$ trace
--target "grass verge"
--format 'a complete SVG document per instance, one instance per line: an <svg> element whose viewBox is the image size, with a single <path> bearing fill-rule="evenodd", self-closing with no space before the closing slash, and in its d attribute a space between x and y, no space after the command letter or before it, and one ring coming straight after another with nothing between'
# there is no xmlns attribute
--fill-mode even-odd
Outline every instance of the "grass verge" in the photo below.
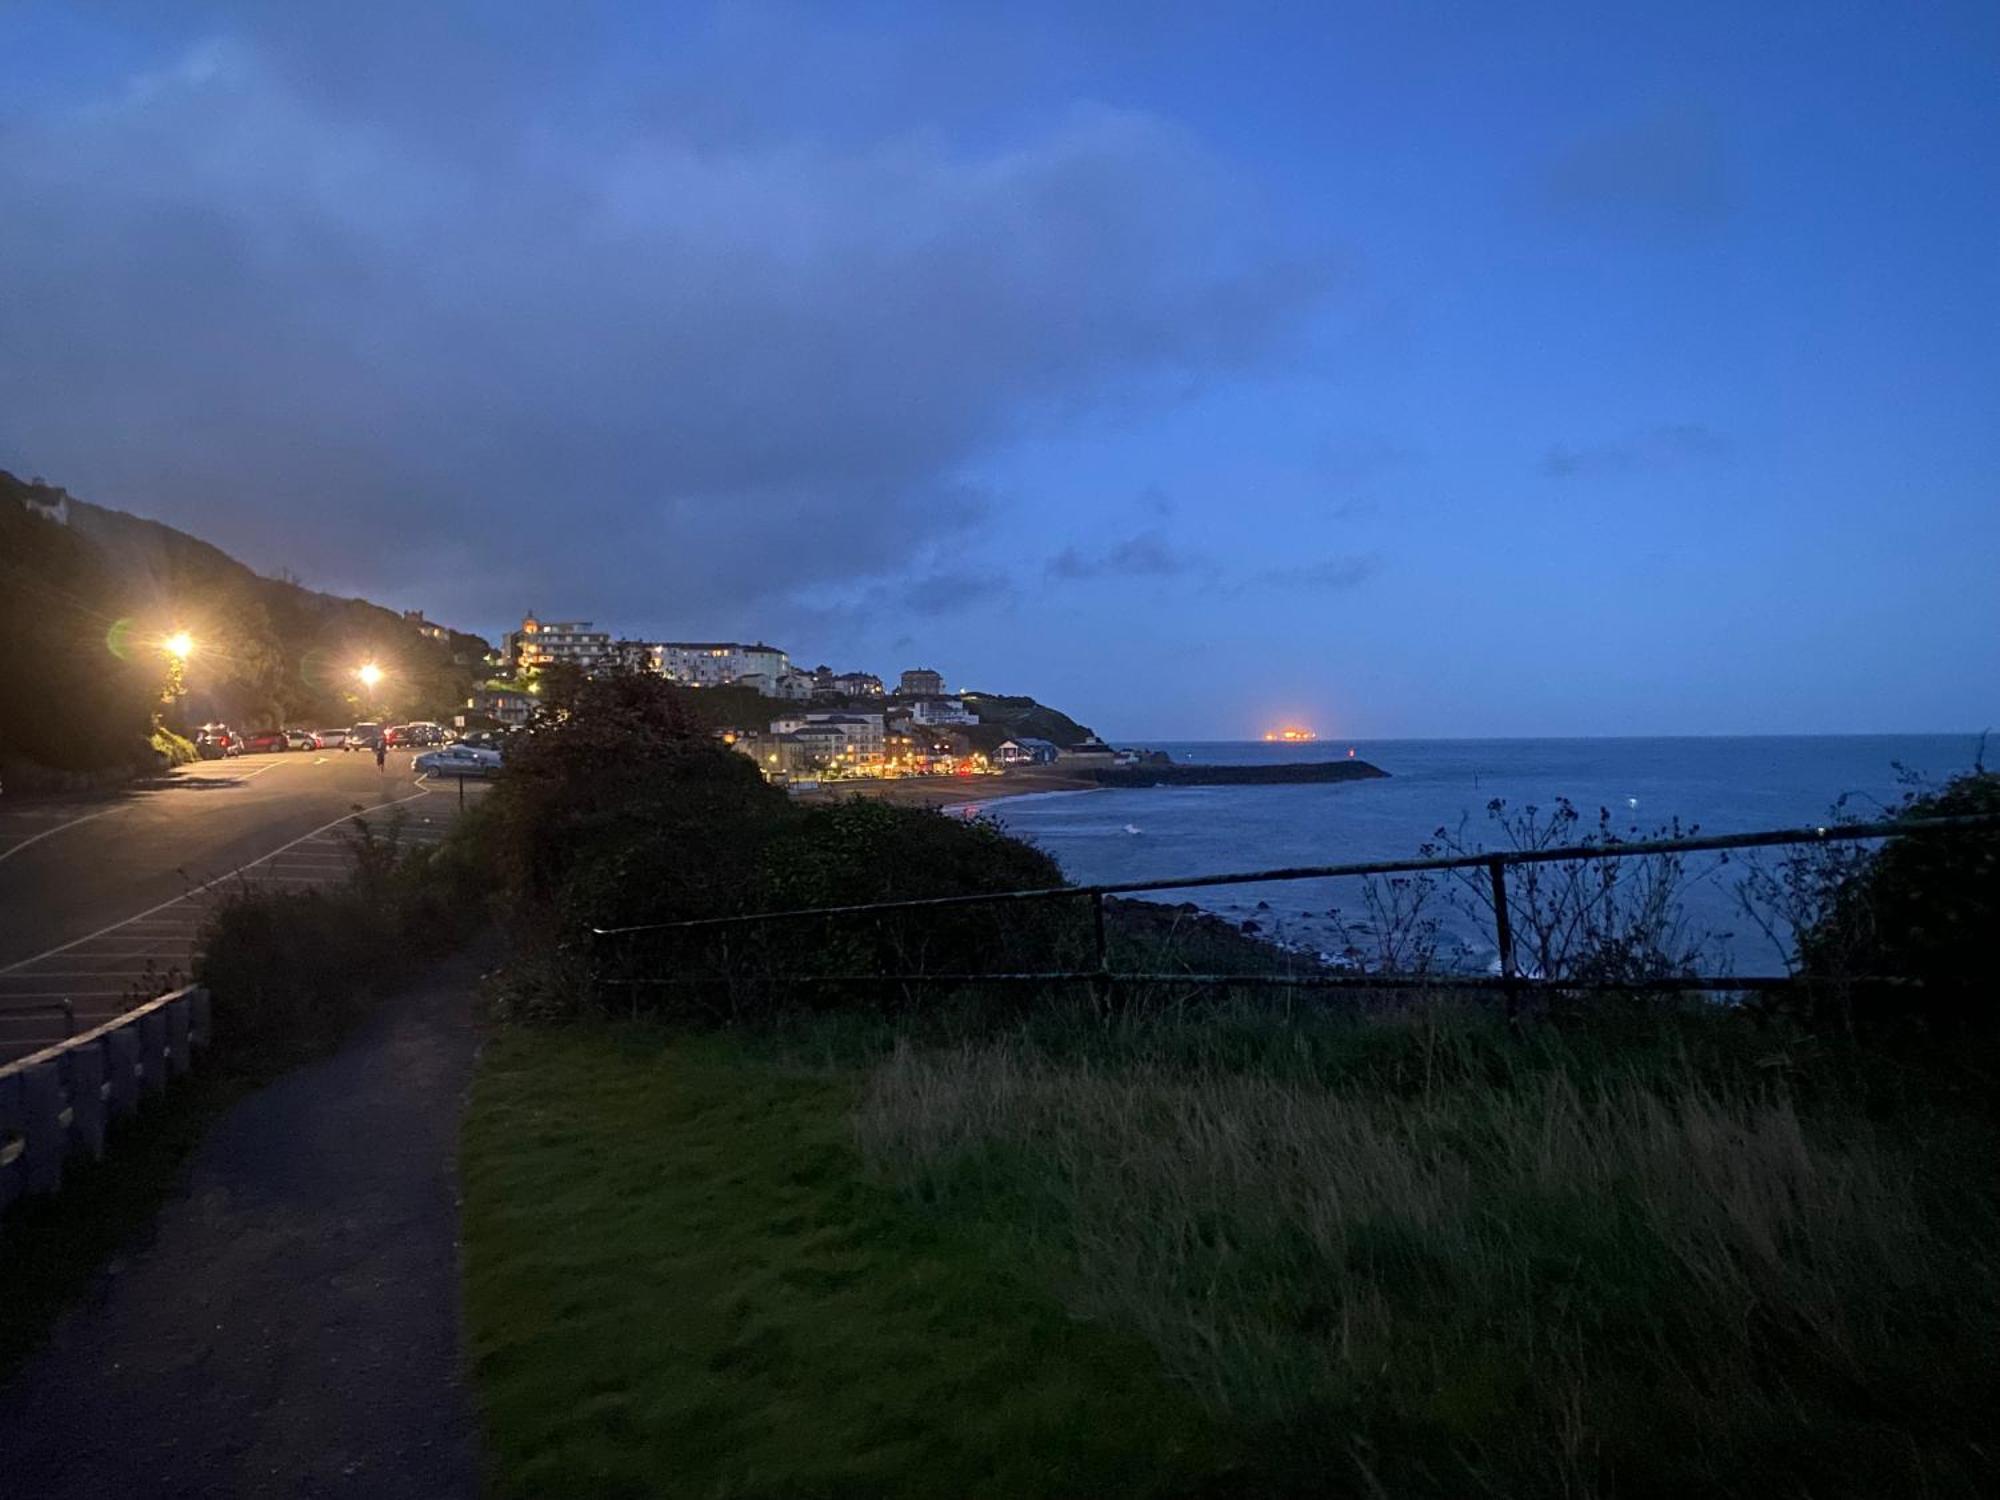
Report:
<svg viewBox="0 0 2000 1500"><path fill-rule="evenodd" d="M2000 1390L1989 1352L2000 1333L2000 1160L1991 1118L1892 1068L1711 1013L1608 1015L1590 1028L1525 1030L1436 1009L1345 1020L1256 1004L1110 1020L1050 1004L1023 1020L826 1017L720 1035L589 1025L505 1033L484 1061L466 1136L469 1322L499 1483L506 1495L1742 1494L1990 1494L2000 1471L1986 1430Z"/></svg>
<svg viewBox="0 0 2000 1500"><path fill-rule="evenodd" d="M486 1050L467 1121L464 1160L469 1335L499 1494L527 1496L933 1496L1128 1495L1184 1492L1225 1468L1213 1429L1189 1395L1163 1379L1156 1355L1141 1339L1071 1315L1030 1273L868 1175L853 1134L860 1079L849 1071L809 1073L723 1037L665 1039L657 1030L584 1028L505 1034Z"/></svg>

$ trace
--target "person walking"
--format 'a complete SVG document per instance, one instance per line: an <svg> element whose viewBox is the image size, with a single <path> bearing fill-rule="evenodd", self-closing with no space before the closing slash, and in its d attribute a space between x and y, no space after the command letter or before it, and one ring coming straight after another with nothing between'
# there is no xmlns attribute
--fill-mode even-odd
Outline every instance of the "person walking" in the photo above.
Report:
<svg viewBox="0 0 2000 1500"><path fill-rule="evenodd" d="M378 738L375 743L375 759L378 769L378 773L385 772L387 751L386 738Z"/></svg>

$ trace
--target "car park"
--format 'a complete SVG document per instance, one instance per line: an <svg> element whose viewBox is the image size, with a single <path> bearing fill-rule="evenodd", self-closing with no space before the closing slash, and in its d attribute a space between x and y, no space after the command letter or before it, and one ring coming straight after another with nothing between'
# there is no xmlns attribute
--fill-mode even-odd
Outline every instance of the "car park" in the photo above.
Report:
<svg viewBox="0 0 2000 1500"><path fill-rule="evenodd" d="M497 752L461 743L423 752L413 759L413 768L425 775L466 777L495 775L501 768L501 757Z"/></svg>

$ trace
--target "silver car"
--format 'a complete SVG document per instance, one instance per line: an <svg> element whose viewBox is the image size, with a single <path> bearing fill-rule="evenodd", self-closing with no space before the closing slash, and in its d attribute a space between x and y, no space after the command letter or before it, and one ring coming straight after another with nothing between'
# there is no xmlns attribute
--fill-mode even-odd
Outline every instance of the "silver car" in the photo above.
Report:
<svg viewBox="0 0 2000 1500"><path fill-rule="evenodd" d="M424 752L413 758L413 768L420 773L433 776L482 777L497 774L503 761L498 752L464 744L454 744L441 749Z"/></svg>

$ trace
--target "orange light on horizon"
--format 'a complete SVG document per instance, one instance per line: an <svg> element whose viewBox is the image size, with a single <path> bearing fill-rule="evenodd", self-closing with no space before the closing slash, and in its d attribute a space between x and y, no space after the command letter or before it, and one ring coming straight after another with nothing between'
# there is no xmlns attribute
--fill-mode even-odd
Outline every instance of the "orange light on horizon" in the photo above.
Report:
<svg viewBox="0 0 2000 1500"><path fill-rule="evenodd" d="M1266 731L1261 738L1267 742L1300 743L1316 741L1319 737L1313 729L1297 726L1286 726L1274 731Z"/></svg>

